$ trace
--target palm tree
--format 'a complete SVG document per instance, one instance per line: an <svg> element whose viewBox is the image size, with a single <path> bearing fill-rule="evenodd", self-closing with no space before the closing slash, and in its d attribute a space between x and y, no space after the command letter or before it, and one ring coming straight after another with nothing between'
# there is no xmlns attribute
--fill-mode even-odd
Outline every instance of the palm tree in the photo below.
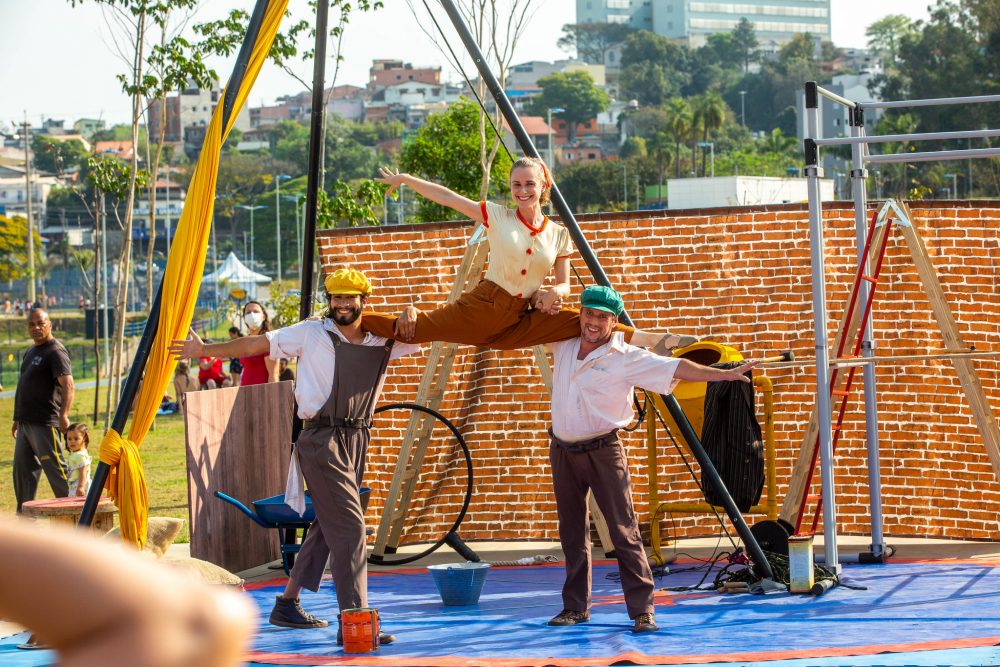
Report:
<svg viewBox="0 0 1000 667"><path fill-rule="evenodd" d="M918 124L916 119L911 113L902 113L893 115L886 114L876 126L876 133L880 135L911 134L916 132ZM908 190L908 166L906 162L886 163L883 168L894 174L897 180L896 195L903 197L907 196ZM881 150L885 153L902 153L913 149L910 142L902 142L886 142Z"/></svg>
<svg viewBox="0 0 1000 667"><path fill-rule="evenodd" d="M793 137L785 136L780 128L773 128L770 133L766 134L763 138L759 140L759 148L764 152L779 154L784 154L793 152L796 146L797 140Z"/></svg>
<svg viewBox="0 0 1000 667"><path fill-rule="evenodd" d="M680 148L683 141L689 136L694 120L692 108L684 98L672 98L666 107L665 111L667 115L667 128L674 139L676 148L674 164L676 177L680 179Z"/></svg>
<svg viewBox="0 0 1000 667"><path fill-rule="evenodd" d="M729 109L719 92L711 91L703 94L697 100L698 112L701 118L704 142L708 142L713 133L722 128L725 122ZM701 175L706 176L706 158L703 150Z"/></svg>
<svg viewBox="0 0 1000 667"><path fill-rule="evenodd" d="M649 155L653 160L656 165L658 179L657 180L657 186L658 190L657 194L659 203L662 204L663 200L662 193L662 183L666 172L669 168L670 164L676 157L671 143L671 138L669 134L661 131L657 133L647 141L647 150Z"/></svg>

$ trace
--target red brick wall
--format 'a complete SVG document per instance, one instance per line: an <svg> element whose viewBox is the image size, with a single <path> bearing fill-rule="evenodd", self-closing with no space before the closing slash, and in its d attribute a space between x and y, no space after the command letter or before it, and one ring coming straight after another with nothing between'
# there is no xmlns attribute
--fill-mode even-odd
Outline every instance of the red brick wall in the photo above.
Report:
<svg viewBox="0 0 1000 667"><path fill-rule="evenodd" d="M801 358L813 357L813 344L807 211L804 205L580 216L579 222L613 283L623 291L629 313L639 326L710 335L753 358L791 349ZM937 362L877 366L884 518L887 534L997 539L1000 488L951 365ZM530 350L503 353L461 347L443 410L467 438L475 463L475 494L461 533L467 539L532 539L558 536L547 461L547 397ZM981 350L1000 350L1000 204L993 202L934 202L914 205L913 213L966 341ZM324 267L348 264L365 271L377 287L371 307L396 312L412 301L427 309L445 300L470 231L468 223L437 224L325 231L318 236ZM942 340L902 238L895 234L890 242L873 318L879 354L917 354L942 348ZM443 534L458 512L465 481L455 446L442 431L432 448L407 525L404 543ZM837 486L841 533L863 534L869 531L863 409L860 391L849 407L837 459ZM775 415L780 499L805 429L813 400L814 374L808 367L767 371L775 385ZM841 319L853 277L855 251L853 212L848 205L834 204L825 209L826 273L831 339ZM392 473L405 420L382 419L373 439L366 480L374 489L370 518L376 522ZM699 500L697 488L669 441L661 439L659 448L660 499ZM414 400L425 354L392 363L383 402ZM636 506L646 530L649 517L645 443L638 436L627 438ZM676 516L661 526L682 535L710 534L718 530L713 516ZM975 364L995 414L1000 415L1000 359ZM581 260L574 263L586 275Z"/></svg>

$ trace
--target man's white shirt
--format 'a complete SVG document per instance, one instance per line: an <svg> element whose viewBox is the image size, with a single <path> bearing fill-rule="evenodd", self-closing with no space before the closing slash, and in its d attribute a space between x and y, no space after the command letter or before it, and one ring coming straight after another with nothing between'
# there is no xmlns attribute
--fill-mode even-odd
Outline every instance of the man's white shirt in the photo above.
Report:
<svg viewBox="0 0 1000 667"><path fill-rule="evenodd" d="M545 345L553 355L553 384L551 402L553 431L558 439L573 442L587 440L628 425L634 417L631 394L636 386L659 393L670 393L675 383L672 376L680 360L659 356L624 342L624 333L614 332L609 343L591 352L584 360L578 360L581 338L575 338Z"/></svg>
<svg viewBox="0 0 1000 667"><path fill-rule="evenodd" d="M351 343L330 318L321 320L305 320L294 325L266 333L270 346L269 358L276 359L298 357L295 396L298 406L298 416L302 419L311 419L318 413L330 395L335 371L335 356L333 344L326 332L332 332L346 343ZM390 360L416 353L420 349L418 345L403 343L396 341L391 352ZM361 346L384 346L388 339L366 332ZM383 377L376 389L376 401L382 389Z"/></svg>

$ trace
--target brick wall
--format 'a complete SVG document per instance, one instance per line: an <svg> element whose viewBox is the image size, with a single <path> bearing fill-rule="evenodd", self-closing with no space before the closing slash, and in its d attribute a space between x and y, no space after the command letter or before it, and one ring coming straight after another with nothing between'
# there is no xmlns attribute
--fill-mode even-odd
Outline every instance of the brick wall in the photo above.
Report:
<svg viewBox="0 0 1000 667"><path fill-rule="evenodd" d="M674 212L581 215L579 222L614 285L624 293L627 310L640 327L698 333L736 347L747 357L770 355L791 348L799 358L813 357L812 319L807 210L803 204ZM997 539L1000 489L954 372L947 362L877 366L884 513L886 534ZM467 539L553 539L558 536L547 461L547 397L530 350L500 352L461 347L443 410L466 437L475 463L475 493L460 534ZM975 201L919 203L911 209L966 342L982 350L1000 350L1000 203ZM372 308L394 312L413 301L426 309L445 301L471 228L467 222L323 231L318 239L324 267L349 264L366 272L376 286ZM902 237L891 238L873 316L879 354L918 354L942 348L941 338ZM458 449L442 429L434 441L404 533L404 543L442 535L460 509L465 480ZM863 407L859 394L849 407L837 459L837 484L841 533L863 534L869 531ZM767 371L775 385L775 419L780 499L805 430L813 400L814 374L808 367ZM827 290L831 339L842 316L853 278L854 238L853 209L836 203L825 208ZM373 437L366 481L374 490L369 519L376 523L395 463L406 414L382 417ZM674 448L664 438L659 446L660 499L699 500L698 490ZM382 403L413 400L427 352L392 363ZM645 442L639 435L627 439L636 506L646 530L649 519ZM685 536L718 532L713 516L677 516L663 520L662 528ZM1000 359L977 361L976 366L995 414L1000 415ZM586 276L581 260L573 263Z"/></svg>

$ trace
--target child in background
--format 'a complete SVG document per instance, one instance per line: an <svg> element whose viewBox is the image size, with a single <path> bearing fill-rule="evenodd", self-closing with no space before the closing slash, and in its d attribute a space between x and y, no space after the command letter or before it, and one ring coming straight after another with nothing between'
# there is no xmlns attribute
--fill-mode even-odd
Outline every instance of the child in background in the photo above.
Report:
<svg viewBox="0 0 1000 667"><path fill-rule="evenodd" d="M69 497L86 496L90 486L90 468L91 458L88 451L89 443L89 437L87 425L79 422L70 425L66 432L66 443L70 452L66 462L69 485Z"/></svg>

